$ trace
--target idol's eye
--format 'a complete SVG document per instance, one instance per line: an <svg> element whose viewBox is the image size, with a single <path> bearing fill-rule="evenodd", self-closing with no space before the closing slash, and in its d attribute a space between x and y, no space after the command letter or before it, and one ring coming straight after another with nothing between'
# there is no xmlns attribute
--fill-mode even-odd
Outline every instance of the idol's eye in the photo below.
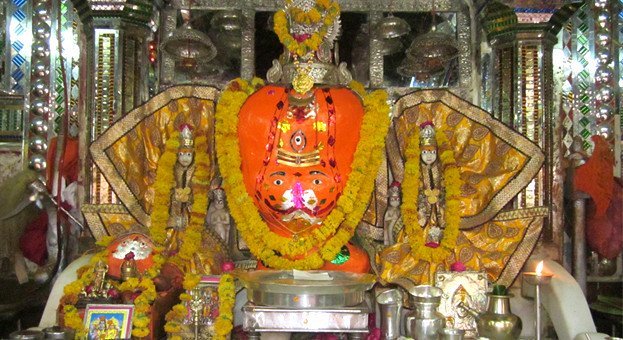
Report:
<svg viewBox="0 0 623 340"><path fill-rule="evenodd" d="M318 185L322 184L322 180L318 179L314 179L312 182L313 184Z"/></svg>
<svg viewBox="0 0 623 340"><path fill-rule="evenodd" d="M279 186L283 184L283 180L279 179L277 179L273 182L274 184Z"/></svg>

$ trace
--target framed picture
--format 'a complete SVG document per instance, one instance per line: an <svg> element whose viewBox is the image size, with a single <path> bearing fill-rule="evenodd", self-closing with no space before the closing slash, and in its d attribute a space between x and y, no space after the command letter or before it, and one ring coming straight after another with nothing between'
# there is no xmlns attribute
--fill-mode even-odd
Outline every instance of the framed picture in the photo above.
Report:
<svg viewBox="0 0 623 340"><path fill-rule="evenodd" d="M134 305L108 304L88 304L85 311L84 324L88 331L87 339L91 340L108 339L127 339L131 338L132 324Z"/></svg>

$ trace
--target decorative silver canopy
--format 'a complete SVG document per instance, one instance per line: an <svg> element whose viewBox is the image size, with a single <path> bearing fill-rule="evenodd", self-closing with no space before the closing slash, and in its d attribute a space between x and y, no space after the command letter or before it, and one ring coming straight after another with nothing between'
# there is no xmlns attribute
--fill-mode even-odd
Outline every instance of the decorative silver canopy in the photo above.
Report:
<svg viewBox="0 0 623 340"><path fill-rule="evenodd" d="M457 57L459 52L456 41L453 37L447 34L439 32L434 27L431 31L415 38L406 53L406 57L398 69L398 73L404 76L411 77L416 76L425 77L437 74L445 70L451 60Z"/></svg>
<svg viewBox="0 0 623 340"><path fill-rule="evenodd" d="M376 33L379 38L384 39L392 39L400 37L405 35L409 33L411 29L408 23L404 19L397 17L393 16L390 12L387 17L383 18L376 26Z"/></svg>
<svg viewBox="0 0 623 340"><path fill-rule="evenodd" d="M200 62L208 62L215 58L217 53L216 48L210 39L206 34L192 28L189 23L186 23L177 29L169 36L163 40L161 47L176 60L176 64L184 69L192 69Z"/></svg>

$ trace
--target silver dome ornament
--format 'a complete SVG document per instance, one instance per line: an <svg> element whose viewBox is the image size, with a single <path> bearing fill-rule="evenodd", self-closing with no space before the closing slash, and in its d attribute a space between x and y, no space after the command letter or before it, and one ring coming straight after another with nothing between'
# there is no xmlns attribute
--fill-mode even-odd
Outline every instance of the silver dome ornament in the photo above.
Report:
<svg viewBox="0 0 623 340"><path fill-rule="evenodd" d="M604 65L605 64L606 65L610 63L612 59L612 55L609 47L607 48L600 48L595 51L595 55L598 60L600 64Z"/></svg>
<svg viewBox="0 0 623 340"><path fill-rule="evenodd" d="M228 50L240 50L242 45L241 38L241 32L233 31L224 31L217 33L216 38L219 46Z"/></svg>
<svg viewBox="0 0 623 340"><path fill-rule="evenodd" d="M38 21L33 21L33 34L36 39L45 40L49 39L50 35L50 27L47 23L43 21L37 20Z"/></svg>
<svg viewBox="0 0 623 340"><path fill-rule="evenodd" d="M598 88L596 95L596 99L602 103L609 103L614 98L614 94L612 89L608 86L605 86L599 89Z"/></svg>
<svg viewBox="0 0 623 340"><path fill-rule="evenodd" d="M595 121L598 125L599 124L603 123L609 120L612 116L613 110L610 104L603 104L598 107L598 108L595 114Z"/></svg>
<svg viewBox="0 0 623 340"><path fill-rule="evenodd" d="M595 40L598 47L609 47L611 43L612 39L610 31L607 29L599 29L595 34Z"/></svg>
<svg viewBox="0 0 623 340"><path fill-rule="evenodd" d="M31 92L34 96L39 97L43 97L49 94L49 90L48 86L44 80L40 78L34 81L31 86Z"/></svg>
<svg viewBox="0 0 623 340"><path fill-rule="evenodd" d="M408 23L404 19L397 17L393 16L390 12L387 17L383 18L377 25L375 31L378 38L385 39L392 39L396 38L401 37L408 34L411 29Z"/></svg>
<svg viewBox="0 0 623 340"><path fill-rule="evenodd" d="M49 65L47 65L46 61L41 58L36 57L32 59L32 70L33 74L37 77L43 78L48 76L49 74Z"/></svg>
<svg viewBox="0 0 623 340"><path fill-rule="evenodd" d="M36 134L43 135L47 133L48 129L48 125L46 121L41 117L35 117L30 121L29 126L29 128L31 132Z"/></svg>
<svg viewBox="0 0 623 340"><path fill-rule="evenodd" d="M188 22L181 27L175 30L167 37L162 42L161 47L175 59L177 65L185 69L195 68L198 62L208 62L216 57L217 51L215 46L207 35L199 31L192 28Z"/></svg>
<svg viewBox="0 0 623 340"><path fill-rule="evenodd" d="M605 10L600 10L598 14L597 15L596 21L598 25L602 28L606 28L610 26L611 15L609 11L604 9Z"/></svg>
<svg viewBox="0 0 623 340"><path fill-rule="evenodd" d="M42 99L38 98L31 102L30 112L35 115L40 116L46 117L50 113L50 109L48 103Z"/></svg>
<svg viewBox="0 0 623 340"><path fill-rule="evenodd" d="M385 56L394 54L399 52L403 50L404 46L402 42L398 38L395 38L391 39L383 39L382 41L382 45L381 54Z"/></svg>
<svg viewBox="0 0 623 340"><path fill-rule="evenodd" d="M30 151L37 153L43 153L47 152L48 146L47 140L44 137L40 136L35 136L30 139L29 143L29 147Z"/></svg>
<svg viewBox="0 0 623 340"><path fill-rule="evenodd" d="M612 124L612 122L603 122L596 127L597 134L602 136L603 137L607 140L611 140L614 136L614 132Z"/></svg>
<svg viewBox="0 0 623 340"><path fill-rule="evenodd" d="M49 16L48 4L45 2L40 2L33 6L33 14L39 17L42 17Z"/></svg>
<svg viewBox="0 0 623 340"><path fill-rule="evenodd" d="M436 31L434 25L430 32L416 37L411 44L406 53L408 59L402 63L409 66L410 70L416 68L422 71L420 73L432 75L444 71L451 60L457 57L459 52L456 41L453 37L447 34Z"/></svg>
<svg viewBox="0 0 623 340"><path fill-rule="evenodd" d="M606 65L601 65L596 69L595 74L595 80L597 83L604 84L608 84L614 79L613 76L613 70L610 66Z"/></svg>
<svg viewBox="0 0 623 340"><path fill-rule="evenodd" d="M225 31L229 32L232 31L236 31L240 32L242 29L242 16L240 12L235 10L225 10L223 11L219 11L214 14L210 22L211 28L221 32Z"/></svg>
<svg viewBox="0 0 623 340"><path fill-rule="evenodd" d="M30 158L28 162L28 167L33 170L42 171L46 169L47 167L47 163L46 159L43 155L37 154L33 154Z"/></svg>
<svg viewBox="0 0 623 340"><path fill-rule="evenodd" d="M48 44L44 41L40 40L33 42L32 47L33 57L43 58L47 58L49 56L50 52Z"/></svg>
<svg viewBox="0 0 623 340"><path fill-rule="evenodd" d="M424 80L428 79L432 76L439 71L433 72L422 63L421 63L407 55L407 56L400 64L397 69L397 73L402 76L409 78L414 77L419 80Z"/></svg>

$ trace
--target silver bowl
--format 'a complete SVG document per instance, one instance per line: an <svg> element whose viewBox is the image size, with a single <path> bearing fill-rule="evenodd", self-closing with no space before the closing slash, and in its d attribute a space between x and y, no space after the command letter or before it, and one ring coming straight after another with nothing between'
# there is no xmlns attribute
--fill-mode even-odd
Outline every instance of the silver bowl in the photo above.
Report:
<svg viewBox="0 0 623 340"><path fill-rule="evenodd" d="M317 280L295 279L292 271L275 271L263 270L259 271L243 272L238 274L238 278L242 281L247 290L248 300L257 305L285 308L323 308L356 306L364 301L366 291L374 285L376 278L370 274L358 274L335 271L310 271L306 273L327 275L332 279L321 281Z"/></svg>

